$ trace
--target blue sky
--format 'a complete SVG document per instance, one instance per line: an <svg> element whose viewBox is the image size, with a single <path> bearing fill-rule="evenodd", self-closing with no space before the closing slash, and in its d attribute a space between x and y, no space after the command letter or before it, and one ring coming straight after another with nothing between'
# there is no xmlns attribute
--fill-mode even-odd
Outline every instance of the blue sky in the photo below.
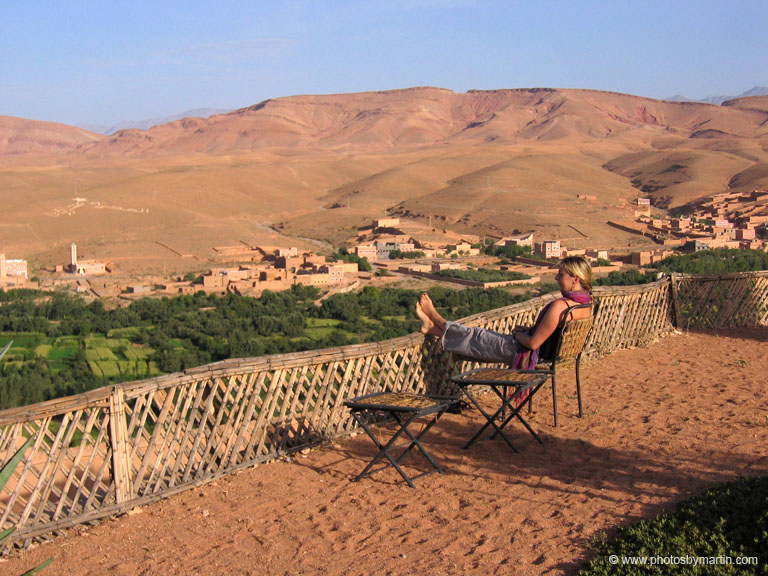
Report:
<svg viewBox="0 0 768 576"><path fill-rule="evenodd" d="M693 99L742 93L756 85L768 86L768 0L653 0L641 1L603 0L292 0L207 1L195 0L0 0L0 114L77 125L112 125L122 121L162 117L201 107L224 109L242 108L269 98L301 94L327 94L391 89L430 85L455 90L543 87L601 89L662 99L679 93Z"/></svg>

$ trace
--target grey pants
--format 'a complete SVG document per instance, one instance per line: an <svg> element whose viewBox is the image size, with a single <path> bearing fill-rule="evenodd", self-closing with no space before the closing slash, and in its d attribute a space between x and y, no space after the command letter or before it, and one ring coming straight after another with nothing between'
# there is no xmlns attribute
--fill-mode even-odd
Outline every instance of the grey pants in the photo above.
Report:
<svg viewBox="0 0 768 576"><path fill-rule="evenodd" d="M468 327L448 320L441 342L444 350L466 357L486 362L512 364L520 346L512 334L503 334L478 327Z"/></svg>

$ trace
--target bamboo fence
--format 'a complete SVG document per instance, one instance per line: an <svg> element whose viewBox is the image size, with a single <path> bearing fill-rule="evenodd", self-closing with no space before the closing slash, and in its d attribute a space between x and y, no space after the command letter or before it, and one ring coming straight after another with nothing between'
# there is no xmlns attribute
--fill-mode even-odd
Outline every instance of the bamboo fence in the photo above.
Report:
<svg viewBox="0 0 768 576"><path fill-rule="evenodd" d="M348 435L356 426L342 402L347 398L380 391L454 394L450 376L469 367L469 362L441 352L437 340L415 334L383 342L257 358L229 360L147 380L117 385L21 408L0 411L0 463L8 462L29 436L35 441L0 494L0 530L16 525L15 544L52 537L70 527L113 515L210 481L243 468ZM597 288L594 293L597 307L586 350L591 358L607 355L618 349L649 345L676 328L686 329L768 325L768 271L720 276L673 275L643 286ZM505 332L517 325L531 325L542 308L556 296L550 295L465 318L462 322Z"/></svg>

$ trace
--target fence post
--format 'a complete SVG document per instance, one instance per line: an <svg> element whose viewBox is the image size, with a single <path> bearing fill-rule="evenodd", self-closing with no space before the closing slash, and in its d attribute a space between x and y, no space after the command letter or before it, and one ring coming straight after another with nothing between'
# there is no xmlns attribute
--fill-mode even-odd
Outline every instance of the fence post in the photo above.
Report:
<svg viewBox="0 0 768 576"><path fill-rule="evenodd" d="M680 308L678 287L678 283L680 282L678 273L671 273L670 278L671 288L673 300L674 313L675 319L674 324L676 329L681 329L682 323L682 318Z"/></svg>
<svg viewBox="0 0 768 576"><path fill-rule="evenodd" d="M112 453L112 465L115 484L115 495L117 504L122 505L131 499L133 489L131 480L129 456L127 437L127 428L125 416L125 403L123 387L115 386L109 399L109 434Z"/></svg>

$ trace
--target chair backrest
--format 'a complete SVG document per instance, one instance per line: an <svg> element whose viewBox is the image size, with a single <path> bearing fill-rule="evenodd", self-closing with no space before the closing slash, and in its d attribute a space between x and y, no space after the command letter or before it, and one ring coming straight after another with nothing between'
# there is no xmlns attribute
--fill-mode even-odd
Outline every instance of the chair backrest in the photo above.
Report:
<svg viewBox="0 0 768 576"><path fill-rule="evenodd" d="M594 315L594 309L589 317L581 319L572 319L573 311L586 308L593 308L593 304L581 304L570 308L564 313L557 330L558 337L551 350L541 350L541 362L556 364L570 362L576 360L583 350L592 327Z"/></svg>

